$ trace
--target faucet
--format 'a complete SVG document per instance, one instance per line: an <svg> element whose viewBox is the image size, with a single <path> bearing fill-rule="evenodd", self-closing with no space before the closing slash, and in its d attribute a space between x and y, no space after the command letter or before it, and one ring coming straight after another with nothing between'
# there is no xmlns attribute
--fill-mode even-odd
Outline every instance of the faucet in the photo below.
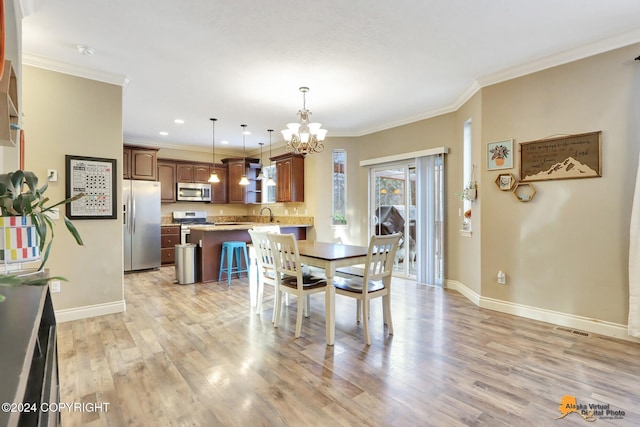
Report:
<svg viewBox="0 0 640 427"><path fill-rule="evenodd" d="M260 208L259 215L263 215L262 214L264 210L268 210L269 212L269 221L270 223L273 222L273 218L274 220L273 214L271 208L267 207Z"/></svg>

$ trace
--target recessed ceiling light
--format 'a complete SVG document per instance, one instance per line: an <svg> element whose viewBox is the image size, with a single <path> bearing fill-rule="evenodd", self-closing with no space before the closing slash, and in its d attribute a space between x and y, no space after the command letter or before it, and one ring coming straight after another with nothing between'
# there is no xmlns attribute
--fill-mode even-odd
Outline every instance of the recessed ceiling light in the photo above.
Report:
<svg viewBox="0 0 640 427"><path fill-rule="evenodd" d="M184 120L182 119L176 119L173 121L177 124L184 124Z"/></svg>
<svg viewBox="0 0 640 427"><path fill-rule="evenodd" d="M164 131L160 131L159 134L163 136L167 136L168 134L168 132Z"/></svg>
<svg viewBox="0 0 640 427"><path fill-rule="evenodd" d="M223 140L222 139L221 144L225 145L229 144L229 141L225 140Z"/></svg>
<svg viewBox="0 0 640 427"><path fill-rule="evenodd" d="M96 51L92 48L88 46L84 45L77 45L78 52L86 56L89 56L94 54L95 52Z"/></svg>

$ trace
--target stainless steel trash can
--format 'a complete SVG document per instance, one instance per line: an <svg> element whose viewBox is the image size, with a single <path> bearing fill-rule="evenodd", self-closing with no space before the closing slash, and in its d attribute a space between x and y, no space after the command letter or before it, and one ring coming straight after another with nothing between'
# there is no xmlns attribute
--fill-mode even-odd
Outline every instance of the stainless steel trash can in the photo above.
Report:
<svg viewBox="0 0 640 427"><path fill-rule="evenodd" d="M191 284L195 282L195 251L196 245L194 244L189 243L183 244L175 245L175 279L180 284Z"/></svg>

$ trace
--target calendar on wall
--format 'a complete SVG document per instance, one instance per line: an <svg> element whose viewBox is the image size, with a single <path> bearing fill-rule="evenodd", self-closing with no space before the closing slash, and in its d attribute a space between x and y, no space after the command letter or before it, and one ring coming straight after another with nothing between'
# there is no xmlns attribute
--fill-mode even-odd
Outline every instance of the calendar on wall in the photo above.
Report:
<svg viewBox="0 0 640 427"><path fill-rule="evenodd" d="M81 193L86 195L66 205L66 216L71 219L115 219L117 215L116 206L117 193L116 188L116 160L90 157L66 155L66 198L73 197Z"/></svg>

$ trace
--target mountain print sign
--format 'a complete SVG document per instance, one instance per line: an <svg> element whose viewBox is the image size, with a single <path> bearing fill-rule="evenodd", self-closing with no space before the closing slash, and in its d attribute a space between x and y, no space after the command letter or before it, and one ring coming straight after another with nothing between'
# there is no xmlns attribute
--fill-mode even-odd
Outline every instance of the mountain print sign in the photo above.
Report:
<svg viewBox="0 0 640 427"><path fill-rule="evenodd" d="M548 180L601 177L601 132L596 132L528 142L520 144L520 174L522 182Z"/></svg>

